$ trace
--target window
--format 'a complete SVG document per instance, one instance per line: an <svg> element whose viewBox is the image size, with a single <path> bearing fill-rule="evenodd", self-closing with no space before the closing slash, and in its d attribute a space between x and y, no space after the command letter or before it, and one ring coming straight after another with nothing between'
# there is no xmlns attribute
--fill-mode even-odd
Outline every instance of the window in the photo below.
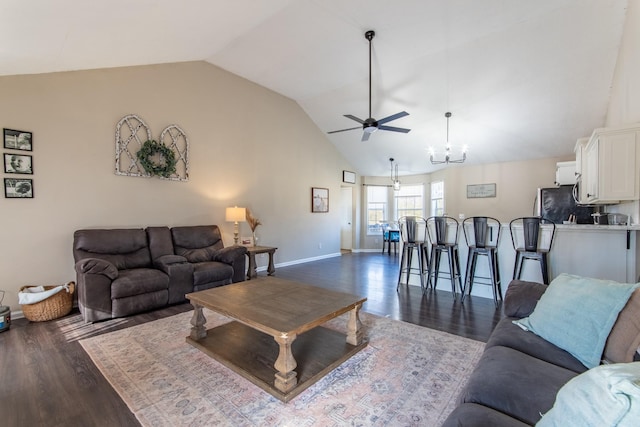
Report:
<svg viewBox="0 0 640 427"><path fill-rule="evenodd" d="M431 216L440 216L444 214L444 181L431 182Z"/></svg>
<svg viewBox="0 0 640 427"><path fill-rule="evenodd" d="M399 218L405 216L418 216L420 217L424 216L424 207L423 200L424 188L422 184L417 185L403 185L400 190L396 192L395 196L396 218Z"/></svg>
<svg viewBox="0 0 640 427"><path fill-rule="evenodd" d="M386 220L387 202L387 186L367 186L367 234L371 235L374 234L382 234L382 223Z"/></svg>

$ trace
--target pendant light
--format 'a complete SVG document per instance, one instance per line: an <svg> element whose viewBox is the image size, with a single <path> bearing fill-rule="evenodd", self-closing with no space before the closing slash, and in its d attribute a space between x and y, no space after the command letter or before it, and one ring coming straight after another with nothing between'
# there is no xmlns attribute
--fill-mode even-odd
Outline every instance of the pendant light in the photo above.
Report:
<svg viewBox="0 0 640 427"><path fill-rule="evenodd" d="M394 167L394 158L389 158L391 170L390 175L391 180L393 184L393 187L394 191L399 191L400 189L401 184L398 178L398 167L397 162Z"/></svg>
<svg viewBox="0 0 640 427"><path fill-rule="evenodd" d="M430 158L431 164L435 165L439 164L460 163L464 163L466 159L466 145L462 151L462 157L457 159L453 159L451 153L451 146L449 142L449 120L452 115L452 112L446 112L445 115L447 122L447 129L446 133L447 135L446 140L445 151L443 160L435 160L435 151L432 146L430 150Z"/></svg>

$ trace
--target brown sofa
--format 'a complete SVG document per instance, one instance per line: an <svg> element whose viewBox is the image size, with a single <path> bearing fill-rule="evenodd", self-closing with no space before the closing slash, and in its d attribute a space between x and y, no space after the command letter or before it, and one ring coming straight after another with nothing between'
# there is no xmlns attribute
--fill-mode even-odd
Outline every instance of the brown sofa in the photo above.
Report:
<svg viewBox="0 0 640 427"><path fill-rule="evenodd" d="M537 283L514 280L509 286L505 295L504 310L507 317L500 321L487 342L483 355L472 373L468 383L459 398L459 404L444 423L443 427L477 427L481 426L504 427L534 426L552 407L560 390L567 382L589 369L569 353L538 336L515 325L511 321L528 316L533 312L539 299L547 289L547 285ZM640 311L640 289L635 291L618 317L608 337L603 357L613 363L633 361L639 359L635 350L640 343L640 321L637 316Z"/></svg>
<svg viewBox="0 0 640 427"><path fill-rule="evenodd" d="M145 229L91 229L79 230L74 233L73 252L77 277L78 295L78 304L85 321L89 322L126 316L186 301L184 294L241 281L245 279L245 260L246 248L241 246L224 247L219 227L213 225L206 226L166 227L149 227Z"/></svg>

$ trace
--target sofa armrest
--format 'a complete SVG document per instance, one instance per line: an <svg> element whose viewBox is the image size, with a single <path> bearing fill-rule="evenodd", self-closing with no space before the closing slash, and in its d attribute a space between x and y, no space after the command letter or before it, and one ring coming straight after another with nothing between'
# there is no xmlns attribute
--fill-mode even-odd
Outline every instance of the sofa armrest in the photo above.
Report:
<svg viewBox="0 0 640 427"><path fill-rule="evenodd" d="M540 298L547 288L547 285L534 282L530 282L518 280L512 280L509 285L505 294L504 305L504 314L509 317L523 318L530 315L534 310Z"/></svg>
<svg viewBox="0 0 640 427"><path fill-rule="evenodd" d="M82 259L75 264L75 268L78 274L97 274L102 275L108 278L112 281L116 279L119 274L117 268L111 263L105 260L96 258L86 258Z"/></svg>
<svg viewBox="0 0 640 427"><path fill-rule="evenodd" d="M217 261L225 263L231 265L235 263L239 258L244 257L247 252L247 247L235 245L233 246L226 247L216 252L213 257L213 261Z"/></svg>
<svg viewBox="0 0 640 427"><path fill-rule="evenodd" d="M186 263L189 261L184 257L179 255L175 255L169 254L171 255L165 255L161 256L154 260L154 265L159 269L167 273L166 268L172 265Z"/></svg>

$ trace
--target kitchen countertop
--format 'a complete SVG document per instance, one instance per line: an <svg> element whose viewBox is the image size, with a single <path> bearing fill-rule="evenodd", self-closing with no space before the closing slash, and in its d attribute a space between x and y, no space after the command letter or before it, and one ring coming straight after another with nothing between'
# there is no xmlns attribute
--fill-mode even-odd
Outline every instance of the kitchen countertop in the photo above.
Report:
<svg viewBox="0 0 640 427"><path fill-rule="evenodd" d="M571 230L594 231L613 231L640 230L640 225L637 224L633 225L605 225L583 224L557 224L556 227L557 230Z"/></svg>

